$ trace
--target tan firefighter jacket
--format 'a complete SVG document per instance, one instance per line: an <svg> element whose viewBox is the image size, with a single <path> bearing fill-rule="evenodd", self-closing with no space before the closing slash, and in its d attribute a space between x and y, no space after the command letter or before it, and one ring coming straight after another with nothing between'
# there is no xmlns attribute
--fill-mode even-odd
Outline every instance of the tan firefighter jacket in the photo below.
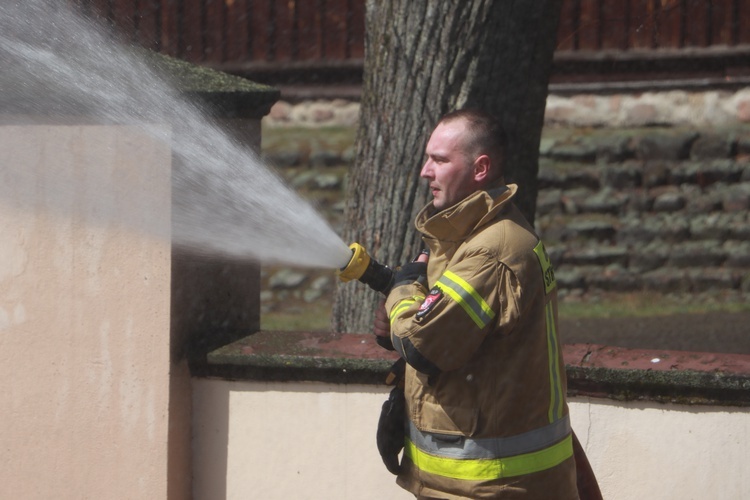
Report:
<svg viewBox="0 0 750 500"><path fill-rule="evenodd" d="M511 201L518 187L512 184L487 191L478 191L453 207L432 215L432 203L420 212L415 222L431 252L428 267L427 287L417 282L397 284L386 299L394 347L408 363L405 384L408 424L404 463L405 469L397 481L415 494L450 493L449 498L494 498L501 494L528 492L526 498L543 497L553 492L551 499L577 498L570 425L566 400L566 379L557 330L557 293L553 270L541 241Z"/></svg>

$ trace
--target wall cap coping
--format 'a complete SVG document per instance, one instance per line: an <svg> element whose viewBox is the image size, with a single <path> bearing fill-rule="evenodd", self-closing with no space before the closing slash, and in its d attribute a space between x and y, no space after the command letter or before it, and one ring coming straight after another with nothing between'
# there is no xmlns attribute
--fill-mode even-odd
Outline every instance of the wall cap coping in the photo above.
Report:
<svg viewBox="0 0 750 500"><path fill-rule="evenodd" d="M184 61L145 49L135 48L132 53L137 57L141 58L145 65L157 73L175 89L190 100L196 100L203 104L203 108L216 118L260 119L267 114L280 96L280 91L272 87ZM12 61L11 66L0 73L0 88L14 90L10 92L0 92L0 114L14 115L73 116L87 117L93 111L82 101L70 100L64 91L52 90L29 81L27 69Z"/></svg>
<svg viewBox="0 0 750 500"><path fill-rule="evenodd" d="M622 401L645 400L680 404L726 406L750 406L750 355L625 348L592 344L570 344L563 347L570 396L584 396ZM261 331L210 352L205 362L193 364L193 376L234 380L285 381L310 381L343 384L354 383L383 386L388 369L397 358L396 354L382 349L376 344L372 335L319 332L295 332Z"/></svg>
<svg viewBox="0 0 750 500"><path fill-rule="evenodd" d="M181 92L188 96L198 97L209 106L213 114L221 118L261 118L269 113L271 106L280 98L280 90L270 86L252 81L245 78L188 62L149 50L143 50L144 57L150 66L161 72Z"/></svg>

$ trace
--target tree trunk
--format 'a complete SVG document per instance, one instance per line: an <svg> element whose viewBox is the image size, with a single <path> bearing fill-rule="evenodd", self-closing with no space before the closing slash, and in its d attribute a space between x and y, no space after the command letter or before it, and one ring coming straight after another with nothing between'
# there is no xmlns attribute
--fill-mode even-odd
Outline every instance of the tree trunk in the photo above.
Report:
<svg viewBox="0 0 750 500"><path fill-rule="evenodd" d="M443 113L462 107L479 107L498 115L508 132L509 146L505 181L519 183L518 205L532 223L536 199L539 144L561 0L520 1L506 0L473 0L446 2L430 0L368 0L366 6L365 66L355 164L350 175L343 236L346 241L361 243L377 261L394 266L412 260L419 250L421 242L413 224L417 212L429 201L427 184L419 178L427 138ZM334 302L332 327L334 331L369 332L378 297L364 285L352 282L339 285Z"/></svg>

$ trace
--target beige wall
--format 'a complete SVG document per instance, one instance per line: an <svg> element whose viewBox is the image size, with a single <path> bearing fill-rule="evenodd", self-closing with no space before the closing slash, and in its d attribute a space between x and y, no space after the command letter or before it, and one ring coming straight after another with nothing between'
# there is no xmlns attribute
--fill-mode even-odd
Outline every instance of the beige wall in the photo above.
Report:
<svg viewBox="0 0 750 500"><path fill-rule="evenodd" d="M350 386L309 383L232 382L208 379L194 379L194 496L195 500L260 498L269 499L336 499L349 500L414 498L399 489L378 457L374 436L380 406L387 395L385 388L357 385ZM573 426L587 453L606 500L631 499L750 498L750 477L747 473L747 444L750 439L750 409L694 407L648 403L622 403L599 399L575 398L570 403Z"/></svg>
<svg viewBox="0 0 750 500"><path fill-rule="evenodd" d="M750 476L747 472L748 448L750 441L750 408L671 405L641 402L622 403L608 400L588 398L575 398L571 405L573 425L600 482L606 500L635 499L739 499L750 498Z"/></svg>
<svg viewBox="0 0 750 500"><path fill-rule="evenodd" d="M388 397L385 388L361 385L332 385L317 383L296 383L232 382L194 378L193 491L195 500L232 499L305 499L348 500L413 498L398 487L380 459L375 443L375 431L381 404Z"/></svg>
<svg viewBox="0 0 750 500"><path fill-rule="evenodd" d="M0 127L0 285L0 498L34 499L127 498L165 498L167 493L167 454L169 379L170 246L168 240L146 236L141 231L164 237L168 233L170 216L170 147L153 141L134 128L90 125L70 126L30 125Z"/></svg>

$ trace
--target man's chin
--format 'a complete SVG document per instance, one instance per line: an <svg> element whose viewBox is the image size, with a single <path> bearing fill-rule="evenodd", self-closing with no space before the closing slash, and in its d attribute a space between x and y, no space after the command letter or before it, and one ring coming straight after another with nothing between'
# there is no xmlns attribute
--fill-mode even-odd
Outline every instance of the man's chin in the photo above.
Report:
<svg viewBox="0 0 750 500"><path fill-rule="evenodd" d="M444 196L433 196L433 205L440 210L444 209L452 205Z"/></svg>

